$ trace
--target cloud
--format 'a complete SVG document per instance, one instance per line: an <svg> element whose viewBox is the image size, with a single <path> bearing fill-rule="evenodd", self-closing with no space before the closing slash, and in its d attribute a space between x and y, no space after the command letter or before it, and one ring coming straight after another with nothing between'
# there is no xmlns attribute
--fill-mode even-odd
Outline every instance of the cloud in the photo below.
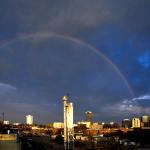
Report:
<svg viewBox="0 0 150 150"><path fill-rule="evenodd" d="M46 30L55 32L54 31L63 33L65 32L69 33L74 33L81 32L92 27L100 27L104 26L108 24L121 24L126 27L126 30L132 30L136 28L140 29L144 22L147 24L147 20L140 22L137 17L138 15L141 19L146 18L148 13L144 14L143 11L147 7L141 7L147 2L138 2L134 3L130 1L130 2L117 1L116 3L112 2L102 1L93 0L92 3L90 0L76 1L68 1L62 0L61 2L55 1L55 2L48 0L40 1L42 0L30 1L20 1L16 0L12 2L7 0L7 3L2 3L0 9L5 15L1 19L4 25L7 25L2 29L9 29L9 25L13 26L13 31L15 31L14 29L21 31L32 31L39 30L46 31ZM136 16L134 20L132 19L133 15ZM139 13L139 9L141 10ZM9 8L9 12L8 9L6 9Z"/></svg>
<svg viewBox="0 0 150 150"><path fill-rule="evenodd" d="M138 58L138 61L140 64L141 65L145 68L147 68L145 69L149 68L150 64L150 52L148 51L144 53Z"/></svg>
<svg viewBox="0 0 150 150"><path fill-rule="evenodd" d="M132 101L145 100L150 100L150 95L143 95L132 99Z"/></svg>
<svg viewBox="0 0 150 150"><path fill-rule="evenodd" d="M11 85L12 84L0 83L0 95L1 97L0 98L4 97L3 98L5 97L9 97L11 94L11 96L15 94L17 92L17 88L16 87Z"/></svg>
<svg viewBox="0 0 150 150"><path fill-rule="evenodd" d="M4 83L0 83L0 88L3 89L13 90L17 90L17 88L9 84Z"/></svg>
<svg viewBox="0 0 150 150"><path fill-rule="evenodd" d="M140 106L136 105L133 105L129 104L131 105L127 105L120 103L116 103L118 104L110 105L106 105L103 109L102 107L102 112L106 114L108 113L108 112L112 114L112 116L115 116L120 118L121 116L121 118L127 116L133 115L148 114L149 116L150 112L150 107L145 108L145 107Z"/></svg>
<svg viewBox="0 0 150 150"><path fill-rule="evenodd" d="M112 116L127 116L131 115L135 114L133 115L146 114L150 114L150 107L149 105L145 106L140 105L142 104L143 101L145 104L145 101L149 103L150 97L150 95L143 95L138 97L130 99L125 99L121 102L120 102L110 105L109 104L105 105L106 106L102 108L102 112L107 113L107 111L112 114L114 115Z"/></svg>

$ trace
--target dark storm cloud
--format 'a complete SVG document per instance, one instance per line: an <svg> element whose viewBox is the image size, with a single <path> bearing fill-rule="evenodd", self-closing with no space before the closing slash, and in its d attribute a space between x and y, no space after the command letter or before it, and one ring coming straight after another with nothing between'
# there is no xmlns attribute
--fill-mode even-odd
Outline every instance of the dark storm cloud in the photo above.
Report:
<svg viewBox="0 0 150 150"><path fill-rule="evenodd" d="M83 2L75 1L60 1L62 2L45 0L43 1L39 0L33 1L22 1L16 0L14 1L8 1L2 2L1 9L1 17L2 23L1 28L3 32L15 33L15 30L10 30L10 26L18 31L23 32L33 32L37 30L55 31L63 33L64 32L69 34L83 32L81 31L92 29L89 27L94 27L94 28L98 26L103 27L109 24L117 24L119 20L126 21L127 19L127 23L133 22L132 16L136 15L137 16L143 14L138 11L139 4L138 6L138 1L135 3L127 1L125 2L116 1L116 3L109 1L100 1L94 0L91 5L91 0L81 1ZM144 10L145 8L141 9Z"/></svg>
<svg viewBox="0 0 150 150"><path fill-rule="evenodd" d="M40 38L36 37L18 41L0 49L0 76L1 104L6 105L2 108L8 107L15 112L16 106L23 116L26 112L27 107L41 117L45 116L43 120L48 121L55 117L60 119L61 110L57 115L54 110L62 107L58 99L65 93L70 92L75 99L73 101L78 112L76 112L76 116L83 114L86 109L91 109L95 114L95 118L98 119L101 112L109 119L109 111L114 113L114 117L118 118L120 112L125 115L131 112L128 108L126 113L122 111L124 107L122 104L125 98L130 99L130 94L125 84L120 77L106 61L89 50L79 44L57 38ZM149 17L150 11L150 2L138 0L136 2L130 0L122 1L118 0L112 1L100 0L102 1L92 0L94 1L86 0L79 1L75 0L57 1L46 0L26 1L22 0L4 1L0 0L0 43L4 42L25 34L37 32L50 32L73 36L77 37L82 40L93 45L98 48L118 66L131 85L137 96L150 92L150 83L149 79L150 73L150 61L149 57L150 45L149 41L150 39L150 21ZM7 97L7 104L2 100L6 98L7 88L10 91ZM10 87L14 87L22 93L15 92ZM11 103L11 98L14 103L12 107L8 104ZM115 110L116 105L119 110L117 114ZM145 104L150 102L146 101L142 107L145 108ZM140 106L132 111L136 112ZM44 104L50 104L49 108ZM48 116L47 111L51 111ZM51 113L56 115L52 117ZM40 110L39 105L42 106ZM38 109L40 112L35 111ZM50 107L54 105L56 107Z"/></svg>

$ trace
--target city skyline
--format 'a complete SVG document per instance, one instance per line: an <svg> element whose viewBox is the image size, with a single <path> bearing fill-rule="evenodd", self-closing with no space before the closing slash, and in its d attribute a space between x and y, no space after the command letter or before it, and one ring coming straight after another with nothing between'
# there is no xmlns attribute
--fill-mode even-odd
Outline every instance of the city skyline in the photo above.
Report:
<svg viewBox="0 0 150 150"><path fill-rule="evenodd" d="M88 110L92 112L94 120L104 120L109 121L114 120L119 121L123 118L127 118L133 116L150 115L150 44L149 42L150 38L149 1L139 1L133 2L128 0L124 2L117 0L114 2L84 0L79 2L75 1L67 1L55 2L50 0L22 1L14 0L13 2L5 0L5 2L1 1L0 10L0 96L0 113L5 112L6 120L23 121L23 116L27 114L32 114L39 123L42 123L63 120L63 109L61 97L68 92L70 100L74 105L74 113L75 121L84 119L84 112Z"/></svg>
<svg viewBox="0 0 150 150"><path fill-rule="evenodd" d="M147 126L149 126L150 120L150 116L146 115L141 116L136 115L128 118L127 117L125 118L121 118L121 120L120 121L112 120L111 121L107 120L108 121L100 120L96 120L92 121L92 120L90 121L86 120L86 116L85 115L85 119L81 120L78 120L74 121L73 116L74 118L74 114L72 117L72 121L73 121L72 123L75 127L78 124L85 124L90 125L88 124L93 124L97 123L95 124L107 125L111 125L115 124L119 126L117 127L121 127L123 126L123 122L125 121L129 121L131 125L132 120L137 119L140 121L140 126L141 127L145 126L143 125L145 124L141 124L142 123L149 123L145 125ZM1 123L3 122L3 124L12 125L17 125L15 126L22 125L36 126L41 125L50 125L54 124L54 126L58 127L58 126L62 128L63 125L65 121L64 120L64 113L63 116L63 120L57 121L59 120L55 120L52 122L38 123L39 118L35 121L33 121L33 118L36 117L31 114L25 116L21 116L24 117L24 121L23 122L19 122L19 119L18 122L14 122L13 120L9 121L11 120L6 120L5 117L3 121L1 119L0 122ZM72 106L72 103L68 103L71 104Z"/></svg>

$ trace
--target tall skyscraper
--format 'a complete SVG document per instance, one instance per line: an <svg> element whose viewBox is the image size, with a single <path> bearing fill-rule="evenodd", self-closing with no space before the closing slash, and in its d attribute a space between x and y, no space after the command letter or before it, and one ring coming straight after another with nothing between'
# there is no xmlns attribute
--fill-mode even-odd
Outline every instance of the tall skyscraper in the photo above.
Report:
<svg viewBox="0 0 150 150"><path fill-rule="evenodd" d="M66 150L71 149L73 149L74 141L74 133L73 118L73 104L71 103L66 102L68 101L68 97L66 96L63 97L64 107L64 145Z"/></svg>
<svg viewBox="0 0 150 150"><path fill-rule="evenodd" d="M27 115L26 118L26 124L28 125L32 125L33 123L33 116L31 115Z"/></svg>
<svg viewBox="0 0 150 150"><path fill-rule="evenodd" d="M85 112L86 120L87 122L91 122L92 120L92 112L91 111L87 111Z"/></svg>

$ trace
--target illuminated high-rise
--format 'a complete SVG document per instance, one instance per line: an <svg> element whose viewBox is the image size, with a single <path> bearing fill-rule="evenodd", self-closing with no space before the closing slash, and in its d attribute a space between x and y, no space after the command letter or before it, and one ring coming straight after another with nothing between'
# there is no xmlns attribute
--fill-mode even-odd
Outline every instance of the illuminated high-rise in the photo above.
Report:
<svg viewBox="0 0 150 150"><path fill-rule="evenodd" d="M31 115L27 115L26 118L26 124L28 125L32 125L33 123L33 116Z"/></svg>
<svg viewBox="0 0 150 150"><path fill-rule="evenodd" d="M68 101L68 97L66 96L63 97L64 107L64 145L66 150L71 149L73 148L74 140L74 132L73 117L73 104L71 103L66 102Z"/></svg>

